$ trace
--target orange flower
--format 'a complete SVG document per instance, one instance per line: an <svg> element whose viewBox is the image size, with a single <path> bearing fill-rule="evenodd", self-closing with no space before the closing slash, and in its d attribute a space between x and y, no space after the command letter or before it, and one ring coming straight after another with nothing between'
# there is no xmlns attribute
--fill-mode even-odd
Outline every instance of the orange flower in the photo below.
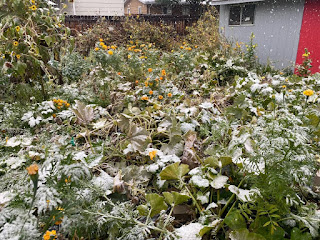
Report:
<svg viewBox="0 0 320 240"><path fill-rule="evenodd" d="M152 72L152 68L148 68L148 72Z"/></svg>
<svg viewBox="0 0 320 240"><path fill-rule="evenodd" d="M109 50L108 53L109 55L113 55L114 52L111 50Z"/></svg>
<svg viewBox="0 0 320 240"><path fill-rule="evenodd" d="M56 114L52 114L52 117L55 118L56 118Z"/></svg>
<svg viewBox="0 0 320 240"><path fill-rule="evenodd" d="M168 97L172 97L172 93L168 93Z"/></svg>
<svg viewBox="0 0 320 240"><path fill-rule="evenodd" d="M101 42L105 41L101 38L98 40Z"/></svg>
<svg viewBox="0 0 320 240"><path fill-rule="evenodd" d="M160 77L160 80L163 80L163 77Z"/></svg>
<svg viewBox="0 0 320 240"><path fill-rule="evenodd" d="M138 85L139 81L137 80L136 79L135 84Z"/></svg>
<svg viewBox="0 0 320 240"><path fill-rule="evenodd" d="M149 98L147 96L143 96L142 95L141 100L148 100Z"/></svg>
<svg viewBox="0 0 320 240"><path fill-rule="evenodd" d="M149 94L152 95L153 93L152 89L151 91L150 89Z"/></svg>
<svg viewBox="0 0 320 240"><path fill-rule="evenodd" d="M159 100L162 100L164 98L162 97L164 96L160 95L158 96Z"/></svg>
<svg viewBox="0 0 320 240"><path fill-rule="evenodd" d="M57 238L56 234L56 230L51 230L53 231L46 231L46 232L43 236L43 240L57 239L55 238Z"/></svg>
<svg viewBox="0 0 320 240"><path fill-rule="evenodd" d="M119 75L121 75L121 72L116 73Z"/></svg>
<svg viewBox="0 0 320 240"><path fill-rule="evenodd" d="M154 151L149 152L150 159L153 160L157 153L157 150L152 150Z"/></svg>
<svg viewBox="0 0 320 240"><path fill-rule="evenodd" d="M28 167L26 169L29 175L34 175L38 174L38 172L39 168L37 164L33 164Z"/></svg>
<svg viewBox="0 0 320 240"><path fill-rule="evenodd" d="M166 71L163 69L161 72L162 77L163 76L166 76Z"/></svg>

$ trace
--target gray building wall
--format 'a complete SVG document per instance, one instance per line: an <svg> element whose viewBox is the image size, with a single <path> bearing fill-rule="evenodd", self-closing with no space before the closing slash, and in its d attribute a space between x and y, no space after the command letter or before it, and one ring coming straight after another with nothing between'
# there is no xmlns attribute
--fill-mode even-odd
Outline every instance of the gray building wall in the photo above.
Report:
<svg viewBox="0 0 320 240"><path fill-rule="evenodd" d="M267 0L264 2L257 2L255 10L255 20L253 25L241 26L229 26L229 11L230 5L226 5L220 6L220 23L221 31L227 38L233 42L240 42L249 43L251 33L255 34L254 43L258 43L257 50L257 54L259 58L259 62L265 64L269 62L274 66L279 69L295 65L299 41L305 0Z"/></svg>

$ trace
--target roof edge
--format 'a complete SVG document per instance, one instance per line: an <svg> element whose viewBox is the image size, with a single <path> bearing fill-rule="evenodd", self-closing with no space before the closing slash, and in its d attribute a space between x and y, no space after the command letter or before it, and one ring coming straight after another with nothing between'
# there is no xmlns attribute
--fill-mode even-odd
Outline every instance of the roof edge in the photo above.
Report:
<svg viewBox="0 0 320 240"><path fill-rule="evenodd" d="M236 4L243 3L258 2L262 2L266 0L219 0L217 1L213 1L209 2L209 5L225 5Z"/></svg>

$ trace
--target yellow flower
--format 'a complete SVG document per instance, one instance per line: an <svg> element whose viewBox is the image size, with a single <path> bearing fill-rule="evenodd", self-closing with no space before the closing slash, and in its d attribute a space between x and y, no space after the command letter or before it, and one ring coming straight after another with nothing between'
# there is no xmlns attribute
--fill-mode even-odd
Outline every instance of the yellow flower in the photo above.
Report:
<svg viewBox="0 0 320 240"><path fill-rule="evenodd" d="M152 150L154 151L149 152L150 159L153 160L157 153L157 150Z"/></svg>
<svg viewBox="0 0 320 240"><path fill-rule="evenodd" d="M104 45L101 47L105 50L109 49L108 48L108 46Z"/></svg>
<svg viewBox="0 0 320 240"><path fill-rule="evenodd" d="M95 51L98 51L101 50L97 47L96 46Z"/></svg>
<svg viewBox="0 0 320 240"><path fill-rule="evenodd" d="M131 55L128 55L128 59L132 58L131 57Z"/></svg>
<svg viewBox="0 0 320 240"><path fill-rule="evenodd" d="M166 76L166 71L163 69L161 72L162 77L163 76Z"/></svg>
<svg viewBox="0 0 320 240"><path fill-rule="evenodd" d="M46 232L43 237L43 240L57 239L55 238L57 238L56 234L56 230L51 230L53 231L46 231Z"/></svg>
<svg viewBox="0 0 320 240"><path fill-rule="evenodd" d="M168 93L168 97L172 97L172 93Z"/></svg>
<svg viewBox="0 0 320 240"><path fill-rule="evenodd" d="M308 97L313 95L314 93L314 91L310 89L306 89L308 90L303 91L303 94Z"/></svg>
<svg viewBox="0 0 320 240"><path fill-rule="evenodd" d="M35 0L31 0L32 3L35 4Z"/></svg>
<svg viewBox="0 0 320 240"><path fill-rule="evenodd" d="M20 59L21 56L18 54L16 56L17 59Z"/></svg>
<svg viewBox="0 0 320 240"><path fill-rule="evenodd" d="M283 85L282 88L286 88L286 85Z"/></svg>
<svg viewBox="0 0 320 240"><path fill-rule="evenodd" d="M101 42L105 41L101 38L98 40Z"/></svg>
<svg viewBox="0 0 320 240"><path fill-rule="evenodd" d="M111 50L109 50L108 53L109 55L113 55L114 52Z"/></svg>
<svg viewBox="0 0 320 240"><path fill-rule="evenodd" d="M20 26L16 26L15 28L18 33L20 30Z"/></svg>
<svg viewBox="0 0 320 240"><path fill-rule="evenodd" d="M33 164L26 168L27 171L30 176L32 175L36 175L38 172L39 168L37 164Z"/></svg>
<svg viewBox="0 0 320 240"><path fill-rule="evenodd" d="M38 8L34 5L33 5L29 8L34 11Z"/></svg>
<svg viewBox="0 0 320 240"><path fill-rule="evenodd" d="M151 91L150 89L149 94L152 95L153 93L152 89Z"/></svg>
<svg viewBox="0 0 320 240"><path fill-rule="evenodd" d="M148 68L148 72L152 72L152 68Z"/></svg>
<svg viewBox="0 0 320 240"><path fill-rule="evenodd" d="M160 95L158 96L159 100L162 100L164 98L162 97L164 96Z"/></svg>
<svg viewBox="0 0 320 240"><path fill-rule="evenodd" d="M14 41L13 45L16 46L18 46L20 44L16 41Z"/></svg>
<svg viewBox="0 0 320 240"><path fill-rule="evenodd" d="M113 46L112 44L111 49L116 49L116 46Z"/></svg>
<svg viewBox="0 0 320 240"><path fill-rule="evenodd" d="M305 57L309 57L310 53L310 52L306 53L305 53L301 56Z"/></svg>
<svg viewBox="0 0 320 240"><path fill-rule="evenodd" d="M100 46L104 46L105 44L102 42L99 43Z"/></svg>

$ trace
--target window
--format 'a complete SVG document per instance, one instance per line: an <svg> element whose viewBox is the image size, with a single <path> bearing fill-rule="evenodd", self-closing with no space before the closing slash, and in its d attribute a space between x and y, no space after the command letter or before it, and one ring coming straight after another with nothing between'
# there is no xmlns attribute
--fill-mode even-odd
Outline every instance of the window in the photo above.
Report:
<svg viewBox="0 0 320 240"><path fill-rule="evenodd" d="M138 14L142 14L142 7L140 6L138 6Z"/></svg>
<svg viewBox="0 0 320 240"><path fill-rule="evenodd" d="M127 14L131 15L129 14L131 14L130 9L131 8L127 8Z"/></svg>
<svg viewBox="0 0 320 240"><path fill-rule="evenodd" d="M162 9L162 13L167 15L171 15L172 14L172 10L171 7L167 7L165 5Z"/></svg>
<svg viewBox="0 0 320 240"><path fill-rule="evenodd" d="M190 10L189 6L183 6L182 9L182 15L190 15Z"/></svg>
<svg viewBox="0 0 320 240"><path fill-rule="evenodd" d="M247 25L254 24L254 20L255 6L254 4L247 4L243 5L240 5L230 6L229 21L229 25Z"/></svg>

